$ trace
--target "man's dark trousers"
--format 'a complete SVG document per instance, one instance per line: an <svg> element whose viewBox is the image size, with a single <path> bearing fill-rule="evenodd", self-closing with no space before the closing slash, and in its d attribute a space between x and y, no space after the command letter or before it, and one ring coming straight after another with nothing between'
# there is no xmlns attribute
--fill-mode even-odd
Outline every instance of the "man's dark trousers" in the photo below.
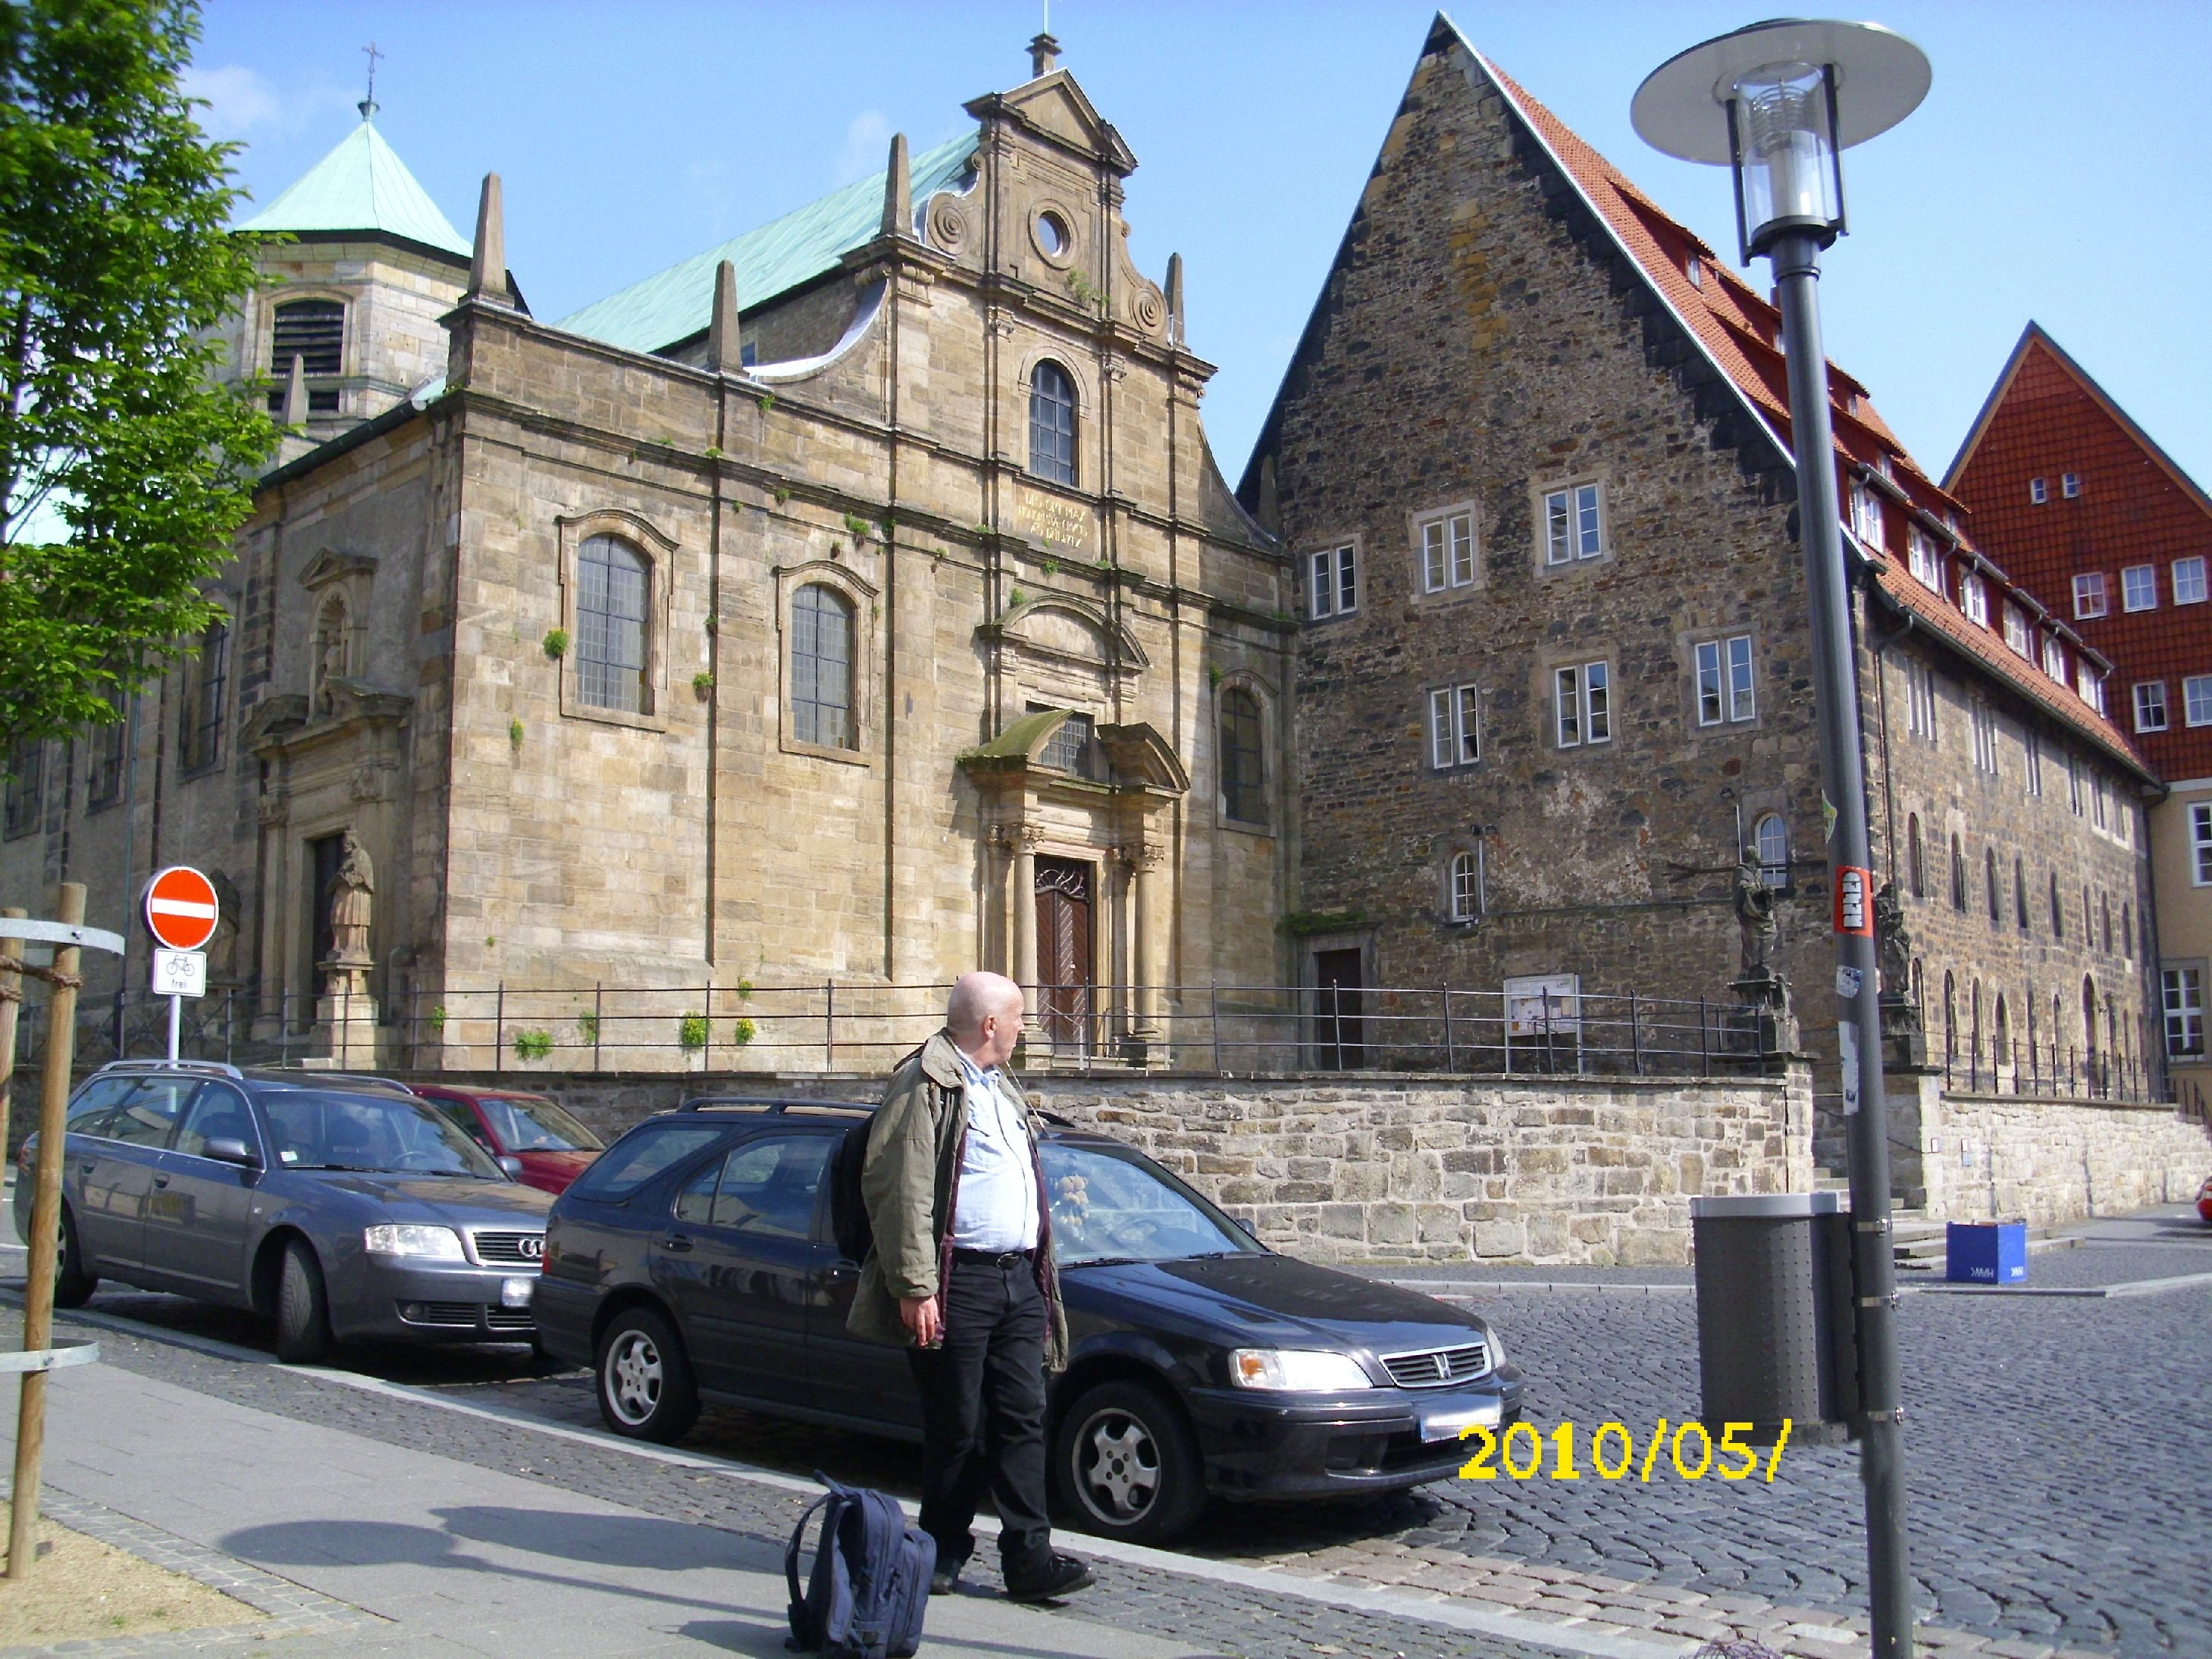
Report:
<svg viewBox="0 0 2212 1659"><path fill-rule="evenodd" d="M971 1525L987 1483L1001 1522L1001 1562L1009 1578L1036 1576L1050 1563L1049 1528L1046 1510L1045 1388L1042 1361L1048 1313L1027 1252L987 1262L961 1252L955 1255L942 1304L945 1333L939 1347L908 1351L922 1407L924 1466L921 1525L936 1541L940 1571L965 1562L975 1547Z"/></svg>

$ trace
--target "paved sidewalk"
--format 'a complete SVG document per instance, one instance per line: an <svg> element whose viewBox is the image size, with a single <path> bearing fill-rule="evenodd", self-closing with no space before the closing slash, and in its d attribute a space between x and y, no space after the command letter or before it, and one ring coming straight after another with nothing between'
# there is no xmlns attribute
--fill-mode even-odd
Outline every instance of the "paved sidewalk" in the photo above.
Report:
<svg viewBox="0 0 2212 1659"><path fill-rule="evenodd" d="M476 1655L545 1658L784 1652L786 1592L779 1553L765 1541L558 1491L541 1483L240 1406L116 1367L96 1365L55 1374L51 1401L47 1481L60 1492L101 1505L202 1552L214 1552L307 1590L334 1613L286 1642L284 1651L306 1655ZM928 1652L995 1659L1032 1654L1103 1659L1180 1659L1201 1649L1015 1606L996 1596L962 1595L932 1601ZM267 1633L265 1626L236 1634L131 1640L130 1653L245 1650Z"/></svg>

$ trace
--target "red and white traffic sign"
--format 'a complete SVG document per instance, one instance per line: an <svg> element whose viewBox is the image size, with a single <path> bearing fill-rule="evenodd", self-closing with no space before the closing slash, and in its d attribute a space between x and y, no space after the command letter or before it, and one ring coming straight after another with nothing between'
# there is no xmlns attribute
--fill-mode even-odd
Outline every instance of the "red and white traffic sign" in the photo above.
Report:
<svg viewBox="0 0 2212 1659"><path fill-rule="evenodd" d="M191 866L170 866L156 873L146 890L143 911L149 931L160 944L173 951L198 951L211 939L216 930L219 909L216 892L207 875Z"/></svg>

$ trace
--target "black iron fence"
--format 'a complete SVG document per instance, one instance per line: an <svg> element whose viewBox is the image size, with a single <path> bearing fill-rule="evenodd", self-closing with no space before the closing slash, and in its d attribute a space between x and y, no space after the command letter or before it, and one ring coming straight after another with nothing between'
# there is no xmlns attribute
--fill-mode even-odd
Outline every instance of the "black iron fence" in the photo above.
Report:
<svg viewBox="0 0 2212 1659"><path fill-rule="evenodd" d="M2135 1054L2015 1042L2001 1047L1992 1042L1986 1054L1977 1048L1964 1055L1947 1054L1944 1066L1945 1087L1975 1093L2128 1101L2171 1101L2172 1087L2161 1073L2144 1065Z"/></svg>

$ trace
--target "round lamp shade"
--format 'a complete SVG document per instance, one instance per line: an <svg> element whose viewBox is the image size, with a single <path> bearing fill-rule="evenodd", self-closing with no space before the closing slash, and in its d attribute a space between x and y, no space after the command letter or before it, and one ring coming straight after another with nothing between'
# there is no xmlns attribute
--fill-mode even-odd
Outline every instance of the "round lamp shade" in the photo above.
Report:
<svg viewBox="0 0 2212 1659"><path fill-rule="evenodd" d="M1933 76L1928 58L1912 41L1879 25L1817 20L1778 20L1749 26L1680 52L1648 76L1632 100L1632 121L1639 136L1660 151L1694 161L1729 166L1732 160L1726 110L1739 77L1769 64L1832 65L1836 91L1837 143L1845 149L1881 134L1911 113L1925 98Z"/></svg>

